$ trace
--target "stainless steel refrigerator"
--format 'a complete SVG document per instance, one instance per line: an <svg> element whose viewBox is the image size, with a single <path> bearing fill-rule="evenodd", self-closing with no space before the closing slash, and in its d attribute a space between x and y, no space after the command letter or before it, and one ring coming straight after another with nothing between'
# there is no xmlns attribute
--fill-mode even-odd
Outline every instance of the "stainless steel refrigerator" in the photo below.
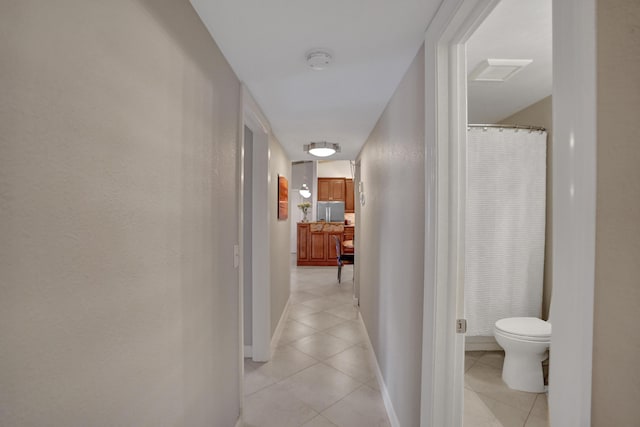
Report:
<svg viewBox="0 0 640 427"><path fill-rule="evenodd" d="M317 202L317 221L336 222L344 223L344 219L345 203L340 201L333 201L329 202Z"/></svg>

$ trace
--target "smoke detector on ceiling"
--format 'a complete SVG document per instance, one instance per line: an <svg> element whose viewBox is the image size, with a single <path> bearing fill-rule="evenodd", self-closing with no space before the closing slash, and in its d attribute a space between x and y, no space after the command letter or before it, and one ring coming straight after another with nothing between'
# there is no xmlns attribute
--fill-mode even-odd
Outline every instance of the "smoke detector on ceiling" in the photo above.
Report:
<svg viewBox="0 0 640 427"><path fill-rule="evenodd" d="M475 69L469 74L469 81L482 82L503 82L509 79L519 72L525 67L534 61L530 59L522 59L518 60L512 59L486 59L477 65Z"/></svg>
<svg viewBox="0 0 640 427"><path fill-rule="evenodd" d="M309 67L314 70L318 71L326 69L332 61L332 55L325 50L321 49L315 49L310 51L306 55L306 61Z"/></svg>

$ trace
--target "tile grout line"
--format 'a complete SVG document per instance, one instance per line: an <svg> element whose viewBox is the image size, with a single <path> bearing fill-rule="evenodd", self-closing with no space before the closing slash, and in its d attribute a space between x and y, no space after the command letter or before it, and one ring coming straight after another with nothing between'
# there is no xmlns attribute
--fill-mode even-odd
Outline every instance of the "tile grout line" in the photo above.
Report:
<svg viewBox="0 0 640 427"><path fill-rule="evenodd" d="M320 414L321 415L326 411L338 404L345 399L364 387L365 387L375 392L377 392L378 391L374 389L366 384L363 383L358 387L341 398L326 408L321 411Z"/></svg>
<svg viewBox="0 0 640 427"><path fill-rule="evenodd" d="M527 422L528 422L534 407L537 401L540 396L540 394L538 394L534 400L532 405L528 413L524 423L523 427L526 426Z"/></svg>
<svg viewBox="0 0 640 427"><path fill-rule="evenodd" d="M502 399L497 399L489 393L488 395L483 388L482 392L471 384L468 384L469 390L479 395L493 400L511 408L527 414L524 418L523 425L524 427L533 416L532 413L538 400L545 393L534 393L535 397L528 408L529 409L523 409L513 404ZM493 371L500 371L502 370L492 364L479 361L483 357L481 356L477 358L471 358L472 362L469 367L465 371L465 377L467 376L469 371L474 368L483 369L487 369ZM488 410L492 413L494 411Z"/></svg>
<svg viewBox="0 0 640 427"><path fill-rule="evenodd" d="M342 375L353 381L356 388L329 405L320 412L307 404L305 405L313 416L300 424L300 427L319 417L333 423L330 419L326 417L323 413L353 394L361 390L366 390L376 393L381 392L368 384L375 376L368 377L364 381L336 367L330 365L327 361L351 350L362 348L364 339L361 331L345 329L345 334L351 333L352 338L343 338L328 331L338 327L347 325L358 318L343 316L329 312L336 309L343 314L349 313L344 307L351 306L351 297L347 300L344 291L340 290L325 294L315 294L318 298L311 298L302 302L291 303L291 307L298 306L304 306L304 310L317 310L317 308L303 303L315 300L325 299L321 304L330 304L326 308L316 311L306 313L298 318L292 317L292 311L287 312L286 321L296 322L291 324L304 327L313 332L301 336L291 340L284 340L281 334L273 345L273 349L280 347L287 347L308 357L310 365L295 370L280 378L276 379L268 374L264 374L268 379L275 382L260 388L245 396L245 398L277 385L306 370L321 365ZM326 357L320 358L294 346L296 342L315 335L323 335L348 346ZM300 321L306 317L321 314L326 314L341 321L324 328L319 328ZM302 289L299 291L314 294L306 289ZM348 357L345 363L350 363ZM358 357L353 360L361 361ZM338 310L342 307L343 311Z"/></svg>

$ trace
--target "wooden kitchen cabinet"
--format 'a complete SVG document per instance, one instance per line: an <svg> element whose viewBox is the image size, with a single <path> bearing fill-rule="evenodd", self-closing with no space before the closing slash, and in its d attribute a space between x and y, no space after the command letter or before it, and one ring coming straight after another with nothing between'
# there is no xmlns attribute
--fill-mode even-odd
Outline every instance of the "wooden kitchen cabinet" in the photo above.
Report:
<svg viewBox="0 0 640 427"><path fill-rule="evenodd" d="M345 201L345 178L318 178L318 201Z"/></svg>
<svg viewBox="0 0 640 427"><path fill-rule="evenodd" d="M343 242L349 240L353 241L354 239L355 231L355 227L352 225L348 226L345 226L344 229ZM352 248L343 248L344 253L354 253L354 249Z"/></svg>
<svg viewBox="0 0 640 427"><path fill-rule="evenodd" d="M352 224L351 226L345 226L344 229L344 240L353 240L355 232L354 234L355 228Z"/></svg>
<svg viewBox="0 0 640 427"><path fill-rule="evenodd" d="M297 259L304 261L309 261L309 230L310 226L309 223L298 223L297 232Z"/></svg>
<svg viewBox="0 0 640 427"><path fill-rule="evenodd" d="M327 260L326 248L327 242L327 234L321 231L322 232L311 232L309 240L310 240L310 261L323 262Z"/></svg>
<svg viewBox="0 0 640 427"><path fill-rule="evenodd" d="M329 200L338 201L345 201L345 179L332 179L330 182L330 189Z"/></svg>
<svg viewBox="0 0 640 427"><path fill-rule="evenodd" d="M353 180L351 179L345 179L345 213L354 213L355 211L354 185Z"/></svg>
<svg viewBox="0 0 640 427"><path fill-rule="evenodd" d="M337 256L335 240L333 236L337 237L341 246L344 239L344 225L339 223L297 223L297 266L337 266Z"/></svg>
<svg viewBox="0 0 640 427"><path fill-rule="evenodd" d="M318 201L329 201L330 185L329 179L325 178L318 178L318 193L317 197Z"/></svg>

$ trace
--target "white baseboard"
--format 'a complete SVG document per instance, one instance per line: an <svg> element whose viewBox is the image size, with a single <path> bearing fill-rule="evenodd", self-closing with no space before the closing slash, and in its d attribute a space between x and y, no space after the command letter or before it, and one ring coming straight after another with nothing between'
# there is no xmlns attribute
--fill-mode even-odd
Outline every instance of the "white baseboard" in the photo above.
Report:
<svg viewBox="0 0 640 427"><path fill-rule="evenodd" d="M245 345L244 348L243 358L249 358L253 356L252 351L252 346L250 345Z"/></svg>
<svg viewBox="0 0 640 427"><path fill-rule="evenodd" d="M290 307L290 298L289 298L282 313L271 339L271 348L273 349L278 343L288 316L288 312Z"/></svg>
<svg viewBox="0 0 640 427"><path fill-rule="evenodd" d="M360 313L358 313L358 317L367 337L366 341L368 348L372 355L375 368L377 381L379 386L385 407L391 426L392 427L401 427L400 423L394 408L382 374L373 348L365 326Z"/></svg>
<svg viewBox="0 0 640 427"><path fill-rule="evenodd" d="M502 349L496 341L493 336L465 336L465 351L498 351Z"/></svg>

